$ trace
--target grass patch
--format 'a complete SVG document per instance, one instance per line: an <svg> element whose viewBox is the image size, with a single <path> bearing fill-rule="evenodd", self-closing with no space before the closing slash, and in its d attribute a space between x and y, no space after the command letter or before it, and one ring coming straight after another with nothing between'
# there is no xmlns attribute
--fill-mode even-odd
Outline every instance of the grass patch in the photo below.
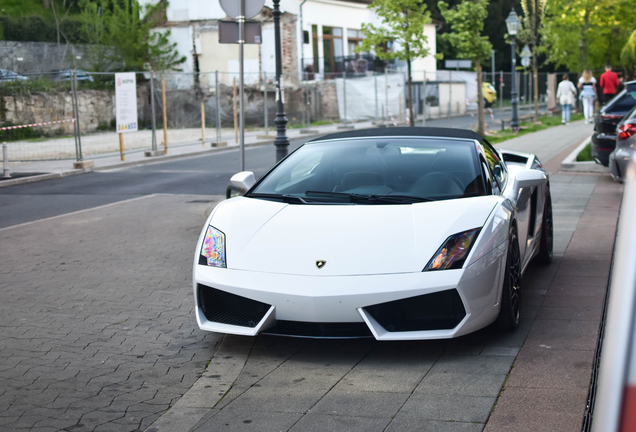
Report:
<svg viewBox="0 0 636 432"><path fill-rule="evenodd" d="M495 132L491 135L486 135L486 139L492 144L496 144L525 134L540 131L552 127L561 125L561 116L544 116L540 118L540 124L536 124L532 121L525 121L521 122L519 131L515 132L508 128L503 131L499 131ZM583 120L584 116L582 114L572 113L571 121Z"/></svg>
<svg viewBox="0 0 636 432"><path fill-rule="evenodd" d="M591 154L591 143L590 143L578 154L576 160L580 162L589 161L594 161Z"/></svg>

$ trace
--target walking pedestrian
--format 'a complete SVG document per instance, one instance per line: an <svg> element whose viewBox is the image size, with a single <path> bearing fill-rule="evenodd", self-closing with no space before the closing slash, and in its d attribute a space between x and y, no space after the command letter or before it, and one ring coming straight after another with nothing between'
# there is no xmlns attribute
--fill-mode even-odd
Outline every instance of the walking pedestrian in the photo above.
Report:
<svg viewBox="0 0 636 432"><path fill-rule="evenodd" d="M601 75L599 83L603 90L603 98L602 103L605 104L616 95L616 89L620 84L617 74L612 71L612 67L609 64L605 66L605 72Z"/></svg>
<svg viewBox="0 0 636 432"><path fill-rule="evenodd" d="M558 86L556 96L561 106L562 114L562 124L569 125L571 116L571 107L574 103L576 99L577 90L573 83L569 79L568 74L564 74L561 81Z"/></svg>
<svg viewBox="0 0 636 432"><path fill-rule="evenodd" d="M594 103L597 98L596 88L595 87L596 81L590 69L586 69L579 80L578 87L581 90L579 96L583 103L583 107L586 124L593 122L594 110Z"/></svg>

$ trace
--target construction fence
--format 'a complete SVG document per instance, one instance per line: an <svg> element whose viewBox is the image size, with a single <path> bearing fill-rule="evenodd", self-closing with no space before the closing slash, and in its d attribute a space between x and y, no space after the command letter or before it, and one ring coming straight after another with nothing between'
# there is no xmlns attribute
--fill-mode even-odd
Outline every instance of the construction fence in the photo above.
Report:
<svg viewBox="0 0 636 432"><path fill-rule="evenodd" d="M46 74L26 74L0 80L0 142L8 142L10 161L15 162L46 160L96 158L136 152L163 151L170 147L192 145L207 147L225 141L238 140L238 74L218 72L192 74L175 72L136 72L138 132L124 134L123 149L115 127L115 74L110 72L68 71ZM383 72L343 71L300 80L296 77L283 76L284 109L291 128L307 127L317 124L371 120L397 125L406 121L408 101L407 75L386 68ZM476 76L474 72L440 71L432 73L414 71L413 76L413 97L416 120L461 115L477 108ZM265 128L265 133L275 128L276 98L274 73L245 74L244 106L246 130ZM492 107L503 109L510 105L512 74L508 72L484 73L484 81L495 84L497 100ZM528 74L517 73L516 82L520 105L533 103L533 82ZM547 90L547 74L539 74L539 93L541 102L545 101Z"/></svg>

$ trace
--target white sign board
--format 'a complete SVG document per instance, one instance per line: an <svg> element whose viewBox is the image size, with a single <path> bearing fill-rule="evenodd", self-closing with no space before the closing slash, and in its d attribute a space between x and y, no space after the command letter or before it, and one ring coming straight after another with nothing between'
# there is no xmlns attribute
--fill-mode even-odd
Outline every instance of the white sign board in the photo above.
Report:
<svg viewBox="0 0 636 432"><path fill-rule="evenodd" d="M115 73L116 114L117 132L120 133L138 131L136 83L136 77L135 73Z"/></svg>
<svg viewBox="0 0 636 432"><path fill-rule="evenodd" d="M464 68L468 69L472 67L472 63L471 60L445 60L445 68L449 69L456 68Z"/></svg>

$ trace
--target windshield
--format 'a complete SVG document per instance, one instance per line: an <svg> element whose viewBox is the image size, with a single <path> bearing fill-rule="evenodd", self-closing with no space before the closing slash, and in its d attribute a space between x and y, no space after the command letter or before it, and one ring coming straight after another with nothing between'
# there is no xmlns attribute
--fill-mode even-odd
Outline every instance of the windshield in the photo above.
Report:
<svg viewBox="0 0 636 432"><path fill-rule="evenodd" d="M473 141L435 138L402 138L383 137L309 143L300 148L263 179L257 187L246 196L258 198L276 199L295 204L320 203L411 204L415 202L478 196L485 194Z"/></svg>

